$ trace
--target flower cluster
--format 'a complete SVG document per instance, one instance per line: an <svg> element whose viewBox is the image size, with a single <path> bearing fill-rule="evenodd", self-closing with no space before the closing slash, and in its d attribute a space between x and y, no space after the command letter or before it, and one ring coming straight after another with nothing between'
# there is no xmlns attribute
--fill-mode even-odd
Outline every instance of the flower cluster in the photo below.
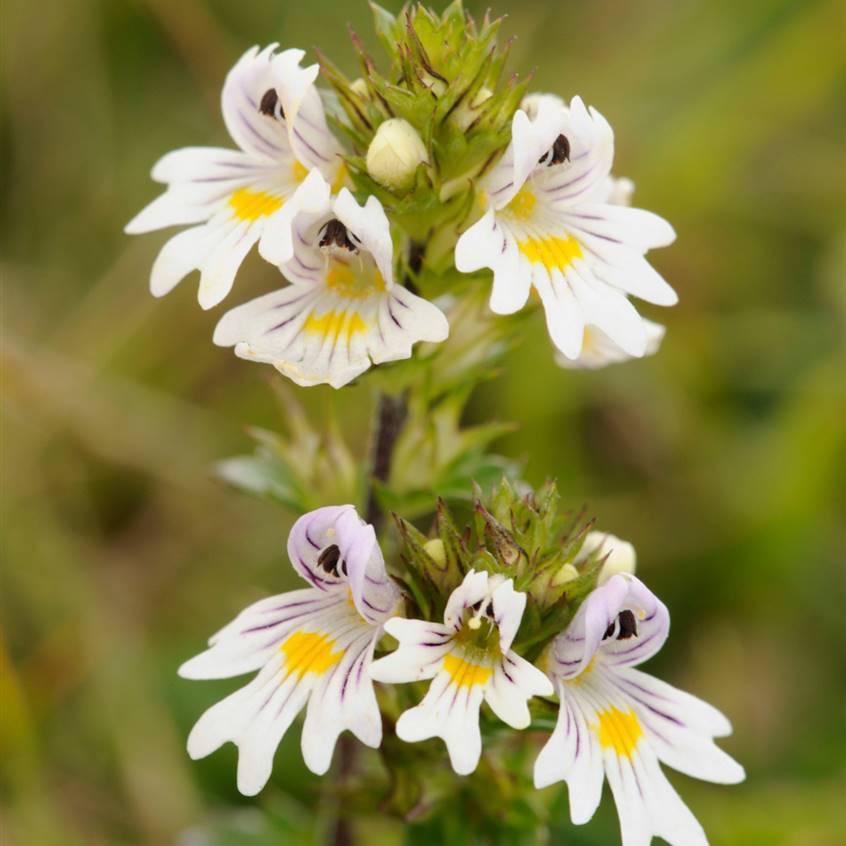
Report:
<svg viewBox="0 0 846 846"><path fill-rule="evenodd" d="M362 49L365 77L348 82L324 57L320 61L335 98L317 89L318 65L302 66L302 50L249 49L228 74L222 90L222 117L236 148L189 147L167 154L153 167L152 177L167 188L125 227L131 233L188 225L165 244L152 267L151 293L163 296L194 270L200 270L198 302L208 310L228 296L240 266L255 244L261 257L277 267L289 284L227 312L218 323L213 341L250 360L269 363L300 385L346 385L374 364L409 358L416 342L442 342L450 332L444 307L419 294L452 294L470 281L485 284L478 271L492 276L491 311L505 315L521 310L536 292L561 366L591 368L655 352L664 328L639 316L630 297L667 307L677 295L644 258L648 250L673 242L671 225L654 214L629 207L633 183L612 177L614 135L604 116L575 96L568 102L550 94L526 94L526 85L501 80L507 49L496 46L497 20L476 27L456 2L440 18L419 7L396 18L376 8L377 28L394 62L386 78Z"/></svg>
<svg viewBox="0 0 846 846"><path fill-rule="evenodd" d="M210 639L210 648L181 666L181 676L198 679L228 677L259 670L253 681L209 709L194 726L187 745L192 758L204 757L229 740L238 746L238 788L248 796L260 792L269 778L275 749L299 711L306 709L301 746L306 765L317 774L327 772L339 734L347 729L367 746L379 747L383 728L374 684L430 683L419 701L402 712L392 729L400 740L411 743L441 737L455 773L466 775L475 771L482 755L481 706L484 701L494 716L516 730L532 725L531 701L557 703L558 722L534 761L534 784L539 788L564 780L568 783L572 821L588 822L599 804L603 780L608 779L618 809L624 845L648 843L654 834L677 846L706 842L702 829L661 772L660 762L694 777L724 784L742 780L744 770L712 741L731 732L729 722L715 708L635 668L660 650L670 630L668 609L634 574L633 547L610 535L580 530L554 544L549 533L554 497L517 497L506 484L498 496L508 498L515 521L506 526L479 503L478 544L471 544L441 507L435 539L426 539L400 520L403 548L390 575L372 527L360 519L353 506L324 507L297 520L287 541L290 562L309 587L256 602ZM374 659L376 649L388 649L397 647ZM531 537L538 546L522 546Z"/></svg>
<svg viewBox="0 0 846 846"><path fill-rule="evenodd" d="M316 437L292 400L285 405L295 433L289 440L261 431L256 454L224 461L220 475L254 492L268 492L300 515L288 538L288 558L308 587L255 602L209 640L209 648L179 668L184 678L215 679L257 672L252 681L205 711L188 736L188 754L201 759L229 741L238 747L237 787L246 795L258 794L269 780L278 743L303 710L302 756L313 773L327 773L340 735L347 730L366 746L379 749L393 787L386 806L408 820L425 801L405 744L441 739L456 775L497 770L487 755L511 727L543 738L532 757L535 787L567 782L573 823L584 823L595 814L606 778L618 809L624 846L644 846L656 835L677 846L706 843L704 832L662 773L661 764L711 782L739 782L744 770L713 742L731 729L716 709L636 669L662 648L669 631L668 609L636 576L634 547L577 519L563 520L554 483L524 495L505 479L484 504L477 483L516 476L517 465L486 451L503 425L461 426L462 411L471 391L515 339L517 320L494 319L540 304L559 365L587 370L656 352L665 328L641 316L632 300L671 307L677 294L645 258L650 250L671 244L675 232L663 218L632 206L633 182L613 176L614 134L606 118L579 98L529 92L527 82L503 75L509 46L496 43L501 20L473 21L456 0L440 16L415 5L395 16L373 5L376 29L391 62L384 75L354 35L363 75L351 81L320 53L319 64L303 66L304 52L274 45L248 50L229 72L222 89L222 116L235 148L187 147L163 156L151 173L166 189L126 226L131 234L180 225L153 263L150 290L161 297L198 269L200 306L208 310L224 301L252 247L285 278L275 289L224 312L212 338L244 359L267 363L299 385L346 386L374 365L416 358L382 382L373 465L364 498L355 459L336 432ZM441 499L430 535L414 525L441 495L474 505L470 525L462 528ZM373 522L393 509L397 536L382 541L352 505L312 507L361 497ZM419 343L441 344L414 358Z"/></svg>

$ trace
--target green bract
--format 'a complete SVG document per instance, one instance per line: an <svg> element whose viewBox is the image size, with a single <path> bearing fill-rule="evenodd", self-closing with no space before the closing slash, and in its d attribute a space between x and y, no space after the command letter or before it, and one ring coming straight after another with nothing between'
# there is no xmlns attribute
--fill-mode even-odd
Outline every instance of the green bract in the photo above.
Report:
<svg viewBox="0 0 846 846"><path fill-rule="evenodd" d="M339 109L333 120L336 130L348 140L351 151L345 159L359 197L377 196L389 212L392 222L414 242L425 243L428 266L440 253L449 254L456 238L456 226L471 212L473 197L472 179L484 172L503 152L511 137L511 120L527 90L529 78L503 77L510 41L500 46L496 37L503 19L484 18L478 25L456 0L440 16L420 5L406 7L396 16L371 3L377 32L389 58L381 71L353 32L353 40L362 68L361 80L349 80L327 57L319 53L322 74L337 93ZM369 147L383 122L397 118L404 120L418 132L428 155L406 187L392 190L368 174L366 160Z"/></svg>
<svg viewBox="0 0 846 846"><path fill-rule="evenodd" d="M593 524L582 515L561 514L557 484L551 481L534 493L502 479L489 496L484 496L476 485L471 525L461 525L444 501L439 499L432 531L427 536L402 516L394 515L401 539L398 561L388 562L392 575L407 586L410 597L427 619L440 619L450 594L470 570L483 571L513 579L515 588L529 595L517 645L531 656L538 656L548 641L566 627L583 599L596 585L603 560L602 554L580 555L584 537ZM566 581L556 577L567 565L572 569Z"/></svg>

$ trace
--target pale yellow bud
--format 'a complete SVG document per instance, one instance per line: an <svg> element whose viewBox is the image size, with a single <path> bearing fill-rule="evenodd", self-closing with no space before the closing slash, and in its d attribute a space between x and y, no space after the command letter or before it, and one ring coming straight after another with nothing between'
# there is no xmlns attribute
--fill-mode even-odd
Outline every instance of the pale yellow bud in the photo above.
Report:
<svg viewBox="0 0 846 846"><path fill-rule="evenodd" d="M403 119L395 118L381 123L367 153L366 162L369 175L380 184L393 190L404 190L412 186L417 168L420 164L427 161L426 149L419 135L412 125Z"/></svg>
<svg viewBox="0 0 846 846"><path fill-rule="evenodd" d="M579 576L578 570L571 563L565 563L558 571L553 578L551 582L551 587L558 587L575 579Z"/></svg>
<svg viewBox="0 0 846 846"><path fill-rule="evenodd" d="M435 562L439 568L443 568L446 564L446 555L444 543L441 539L435 538L425 543L423 547L425 551Z"/></svg>
<svg viewBox="0 0 846 846"><path fill-rule="evenodd" d="M462 130L466 130L473 122L476 119L478 110L483 104L493 96L493 92L483 85L470 102L462 105L456 110L455 117L456 122Z"/></svg>
<svg viewBox="0 0 846 846"><path fill-rule="evenodd" d="M630 206L635 188L633 181L624 177L618 178L608 177L609 189L609 193L607 202L615 205Z"/></svg>
<svg viewBox="0 0 846 846"><path fill-rule="evenodd" d="M636 555L634 547L629 543L610 534L601 532L590 532L587 536L580 552L580 558L585 558L597 550L601 556L607 556L598 580L598 585L602 585L616 574L634 574L636 567Z"/></svg>
<svg viewBox="0 0 846 846"><path fill-rule="evenodd" d="M363 99L367 99L369 94L366 81L362 78L358 78L350 83L350 90Z"/></svg>
<svg viewBox="0 0 846 846"><path fill-rule="evenodd" d="M549 107L562 108L566 107L565 101L556 95L544 93L535 93L526 96L521 103L521 108L533 122L536 119L541 108L545 106Z"/></svg>

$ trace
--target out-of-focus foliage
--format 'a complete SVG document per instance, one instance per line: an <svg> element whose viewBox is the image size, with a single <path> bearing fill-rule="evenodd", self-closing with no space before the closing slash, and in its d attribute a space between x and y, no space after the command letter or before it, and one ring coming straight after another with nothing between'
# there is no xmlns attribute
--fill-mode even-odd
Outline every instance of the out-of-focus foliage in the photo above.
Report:
<svg viewBox="0 0 846 846"><path fill-rule="evenodd" d="M177 665L250 600L297 584L283 551L292 515L277 504L234 492L211 472L215 463L253 448L243 426L292 434L264 371L209 343L216 318L197 308L192 280L158 303L145 290L150 264L165 235L125 238L121 227L157 191L146 175L158 156L179 145L228 144L217 104L226 69L254 42L320 46L352 78L357 72L345 25L351 21L375 54L365 2L67 0L40 10L16 0L4 4L0 148L2 271L2 565L2 820L4 835L14 844L307 843L324 840L344 791L304 770L296 730L282 742L271 787L254 802L236 794L232 747L198 763L187 760L183 742L194 719L239 680L189 685L174 676ZM844 526L844 314L846 310L842 5L836 0L576 2L525 1L493 6L516 40L510 67L536 71L536 88L581 95L609 118L617 133L617 172L636 179L635 201L668 217L678 229L678 244L654 254L655 263L680 292L680 306L648 313L669 327L659 356L594 374L558 370L539 313L524 321L521 343L474 397L463 424L516 420L521 427L496 443L496 451L525 461L523 473L534 485L557 476L565 508L588 506L601 528L635 542L641 575L672 609L674 633L651 667L658 675L713 702L732 717L736 733L725 745L748 768L748 782L730 789L674 778L717 846L833 846L841 841L846 659L842 621ZM354 485L368 446L372 385L388 373L338 396L327 387L295 392L310 418L334 419L352 458L325 486ZM593 825L569 826L565 789L549 788L536 797L553 820L552 842L584 846L614 842L617 822L607 797ZM381 817L377 795L356 821L357 831L378 843L404 843L405 830ZM253 255L232 296L241 302L276 285L275 271ZM408 842L458 842L434 820L408 837ZM534 814L498 795L490 814ZM376 754L362 754L363 778L379 770Z"/></svg>

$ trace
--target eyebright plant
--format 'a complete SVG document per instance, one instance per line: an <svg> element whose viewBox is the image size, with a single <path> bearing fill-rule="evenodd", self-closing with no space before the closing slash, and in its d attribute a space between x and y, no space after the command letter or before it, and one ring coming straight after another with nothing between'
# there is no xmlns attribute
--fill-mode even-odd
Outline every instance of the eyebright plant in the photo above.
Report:
<svg viewBox="0 0 846 846"><path fill-rule="evenodd" d="M637 846L659 836L676 846L706 843L703 830L666 779L659 764L713 782L740 782L744 770L713 743L731 728L716 709L636 669L661 648L669 632L669 611L635 575L635 549L580 515L562 515L554 482L534 491L519 480L520 466L490 449L510 424L461 425L463 411L474 386L492 374L527 327L526 316L541 305L557 362L566 368L596 368L657 352L665 327L640 317L631 298L667 307L677 302L675 292L646 259L648 250L672 243L675 233L665 219L630 206L634 183L612 175L615 136L606 118L579 98L529 92L529 80L505 75L509 44L497 41L502 19L476 22L455 1L440 16L417 4L395 16L373 5L376 31L388 56L380 69L353 33L362 71L352 80L318 52L319 64L303 66L304 52L272 45L248 50L227 75L222 92L223 120L236 148L187 147L165 155L151 174L167 188L127 225L130 234L180 225L154 261L149 287L159 297L199 269L199 303L208 310L228 298L244 258L256 245L275 289L224 312L212 338L246 360L269 363L297 385L342 387L365 377L377 391L373 459L364 468L331 418L316 430L289 390L284 392L286 434L252 430L255 452L220 462L219 475L242 489L274 499L299 515L288 538L288 559L306 587L252 604L209 640L209 648L179 668L185 678L206 679L257 673L250 682L204 712L187 739L190 757L202 758L229 741L238 747L237 788L253 796L268 784L278 743L303 711L302 758L313 773L326 774L344 731L379 751L379 764L355 757L348 738L339 788L343 801L335 839L348 841L351 811L396 814L436 840L539 842L551 809L536 788L567 782L572 822L581 824L593 817L606 779L618 808L623 844Z"/></svg>

